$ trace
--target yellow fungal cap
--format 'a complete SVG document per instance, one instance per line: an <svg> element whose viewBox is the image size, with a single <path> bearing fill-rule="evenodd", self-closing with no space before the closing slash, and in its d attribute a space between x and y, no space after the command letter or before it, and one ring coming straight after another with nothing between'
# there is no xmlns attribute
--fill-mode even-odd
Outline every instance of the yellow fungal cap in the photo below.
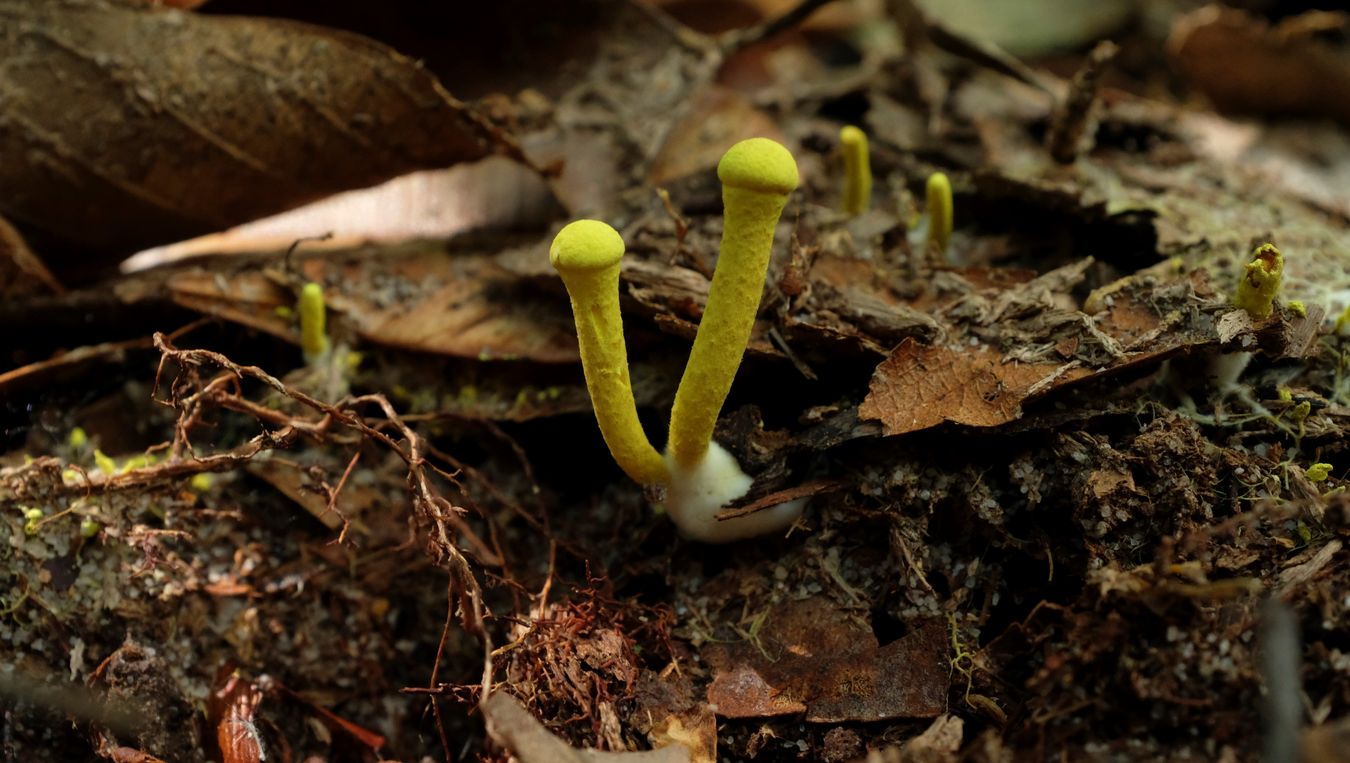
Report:
<svg viewBox="0 0 1350 763"><path fill-rule="evenodd" d="M724 186L760 192L787 195L797 187L799 180L797 165L790 152L781 144L766 138L752 138L737 143L726 152L718 164L718 178Z"/></svg>
<svg viewBox="0 0 1350 763"><path fill-rule="evenodd" d="M840 133L840 140L843 145L848 146L867 146L867 135L858 127L852 125L848 125L841 128Z"/></svg>
<svg viewBox="0 0 1350 763"><path fill-rule="evenodd" d="M572 222L563 228L554 239L549 252L550 262L557 271L590 271L603 270L618 265L625 251L625 246L621 236L614 228L601 221L585 219Z"/></svg>
<svg viewBox="0 0 1350 763"><path fill-rule="evenodd" d="M1257 248L1253 254L1253 258L1245 267L1233 299L1234 305L1247 311L1252 318L1262 321L1271 314L1274 300L1280 288L1282 280L1284 260L1281 251L1272 244L1266 243Z"/></svg>
<svg viewBox="0 0 1350 763"><path fill-rule="evenodd" d="M953 200L950 180L943 172L934 172L928 179L926 185L926 195L928 219L928 246L930 253L945 254L953 228Z"/></svg>

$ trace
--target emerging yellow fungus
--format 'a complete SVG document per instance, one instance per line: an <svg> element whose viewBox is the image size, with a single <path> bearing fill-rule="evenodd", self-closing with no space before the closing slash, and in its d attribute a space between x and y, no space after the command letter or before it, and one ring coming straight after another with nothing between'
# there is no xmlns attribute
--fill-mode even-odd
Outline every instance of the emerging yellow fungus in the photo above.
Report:
<svg viewBox="0 0 1350 763"><path fill-rule="evenodd" d="M550 262L560 275L571 299L584 375L602 436L620 468L640 484L664 484L668 478L664 460L647 439L638 418L630 380L619 305L619 272L625 244L619 234L607 224L593 220L578 220L564 227L556 236L550 249Z"/></svg>
<svg viewBox="0 0 1350 763"><path fill-rule="evenodd" d="M844 212L851 216L861 215L869 209L872 189L872 177L867 136L862 130L849 124L840 130L840 140L845 168L845 181L842 205Z"/></svg>
<svg viewBox="0 0 1350 763"><path fill-rule="evenodd" d="M1317 462L1308 467L1305 474L1309 480L1316 483L1326 481L1330 475L1332 465L1324 462Z"/></svg>
<svg viewBox="0 0 1350 763"><path fill-rule="evenodd" d="M301 332L301 348L307 363L317 363L328 355L330 348L330 342L326 332L326 311L322 286L313 282L308 282L303 287L300 294L298 308Z"/></svg>
<svg viewBox="0 0 1350 763"><path fill-rule="evenodd" d="M1283 255L1273 244L1266 243L1254 250L1253 258L1245 267L1233 298L1234 305L1244 310L1255 320L1263 320L1271 314L1274 300L1280 288L1283 272Z"/></svg>
<svg viewBox="0 0 1350 763"><path fill-rule="evenodd" d="M928 179L926 185L926 204L928 220L928 226L926 246L928 253L945 256L953 228L954 206L950 181L944 173L935 172Z"/></svg>
<svg viewBox="0 0 1350 763"><path fill-rule="evenodd" d="M705 310L673 404L667 449L674 462L684 469L697 468L709 448L715 424L743 356L759 306L777 223L790 193L798 186L799 178L795 161L786 147L766 138L753 138L735 144L720 160L717 173L723 185L724 221L719 257Z"/></svg>

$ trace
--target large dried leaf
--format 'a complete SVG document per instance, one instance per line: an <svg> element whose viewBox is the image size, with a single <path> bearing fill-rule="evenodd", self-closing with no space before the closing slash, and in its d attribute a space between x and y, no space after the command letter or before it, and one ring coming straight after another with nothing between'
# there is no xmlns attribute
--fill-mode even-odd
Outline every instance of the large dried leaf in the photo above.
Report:
<svg viewBox="0 0 1350 763"><path fill-rule="evenodd" d="M515 359L551 363L575 363L579 358L566 296L541 301L527 282L503 268L493 254L466 253L449 256L442 250L413 247L403 256L312 259L303 263L304 278L324 284L327 304L336 313L334 330L350 328L369 342L419 351L477 359ZM205 270L187 270L170 277L168 284L172 299L185 307L236 321L286 339L297 340L297 329L292 320L278 316L277 308L294 306L294 289L284 283L287 277L275 272L235 272L228 280Z"/></svg>
<svg viewBox="0 0 1350 763"><path fill-rule="evenodd" d="M1291 18L1274 27L1241 10L1210 5L1184 16L1175 24L1168 48L1173 60L1191 82L1225 111L1250 114L1330 117L1350 126L1350 99L1326 96L1350 91L1350 47L1337 48L1315 37L1318 32L1350 29L1350 18L1344 14L1313 13Z"/></svg>
<svg viewBox="0 0 1350 763"><path fill-rule="evenodd" d="M868 395L859 410L860 418L882 420L887 435L918 431L946 422L981 427L993 427L1020 417L1022 403L1032 386L1055 373L1063 364L1004 362L1000 353L987 348L924 346L907 339L876 370ZM1072 373L1080 377L1087 373L1084 369L1073 369Z"/></svg>
<svg viewBox="0 0 1350 763"><path fill-rule="evenodd" d="M771 608L753 641L711 645L704 650L704 657L716 671L707 698L721 717L756 718L803 713L806 721L828 723L939 716L944 707L949 681L946 638L940 623L932 622L920 626L902 638L880 647L871 629L857 622L846 610L822 597L787 603Z"/></svg>
<svg viewBox="0 0 1350 763"><path fill-rule="evenodd" d="M472 115L415 62L363 37L293 22L232 17L205 17L177 10L98 0L59 0L39 3L0 0L0 93L0 210L23 228L68 247L121 252L221 229L341 190L371 184L403 172L479 158L488 152L489 139Z"/></svg>

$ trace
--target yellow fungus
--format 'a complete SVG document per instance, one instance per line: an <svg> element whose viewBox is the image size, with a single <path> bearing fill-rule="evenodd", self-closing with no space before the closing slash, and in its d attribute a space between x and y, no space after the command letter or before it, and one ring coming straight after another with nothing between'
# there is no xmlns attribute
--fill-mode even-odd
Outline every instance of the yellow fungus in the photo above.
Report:
<svg viewBox="0 0 1350 763"><path fill-rule="evenodd" d="M1313 482L1322 482L1327 480L1330 474L1332 468L1331 464L1323 462L1318 462L1309 466L1305 473L1308 479Z"/></svg>
<svg viewBox="0 0 1350 763"><path fill-rule="evenodd" d="M790 193L796 188L799 178L796 163L788 149L770 139L754 138L735 144L718 163L718 175L723 185L724 221L720 251L705 310L673 404L667 450L675 462L685 469L695 469L707 452L718 416L744 354L759 305L768 266L776 225Z"/></svg>
<svg viewBox="0 0 1350 763"><path fill-rule="evenodd" d="M23 515L25 519L24 527L24 531L26 535L32 536L37 534L39 530L44 517L44 513L40 508L34 507L27 507L23 509Z"/></svg>
<svg viewBox="0 0 1350 763"><path fill-rule="evenodd" d="M625 245L618 233L606 223L593 220L578 220L564 227L556 236L550 249L550 261L561 277L571 299L584 375L601 433L616 462L625 473L641 484L664 483L667 479L665 462L646 437L638 418L629 373L619 305L619 271Z"/></svg>
<svg viewBox="0 0 1350 763"><path fill-rule="evenodd" d="M310 282L304 285L301 291L298 305L301 333L301 348L307 363L317 363L327 356L330 349L330 342L326 332L326 310L323 289L318 283Z"/></svg>
<svg viewBox="0 0 1350 763"><path fill-rule="evenodd" d="M926 185L926 204L928 220L928 233L926 247L930 254L945 256L953 228L954 206L950 181L944 173L934 172L928 179Z"/></svg>
<svg viewBox="0 0 1350 763"><path fill-rule="evenodd" d="M859 128L850 125L842 128L840 132L840 140L845 168L845 182L842 206L845 213L851 216L861 215L869 209L872 185L868 141L866 134Z"/></svg>
<svg viewBox="0 0 1350 763"><path fill-rule="evenodd" d="M70 431L68 438L68 443L71 448L76 450L81 449L88 444L88 436L85 430L77 426Z"/></svg>
<svg viewBox="0 0 1350 763"><path fill-rule="evenodd" d="M111 476L118 472L118 466L115 460L96 448L93 453L95 463L98 469L105 475Z"/></svg>
<svg viewBox="0 0 1350 763"><path fill-rule="evenodd" d="M1335 322L1333 330L1337 335L1344 336L1350 333L1350 304L1339 314Z"/></svg>
<svg viewBox="0 0 1350 763"><path fill-rule="evenodd" d="M1281 253L1273 244L1263 244L1255 250L1252 260L1245 266L1243 275L1239 281L1233 299L1233 304L1246 311L1253 319L1263 320L1271 314L1275 297L1279 290L1282 280L1284 260Z"/></svg>
<svg viewBox="0 0 1350 763"><path fill-rule="evenodd" d="M1286 304L1292 312L1299 317L1306 318L1307 316L1307 309L1305 303L1300 300L1291 300Z"/></svg>

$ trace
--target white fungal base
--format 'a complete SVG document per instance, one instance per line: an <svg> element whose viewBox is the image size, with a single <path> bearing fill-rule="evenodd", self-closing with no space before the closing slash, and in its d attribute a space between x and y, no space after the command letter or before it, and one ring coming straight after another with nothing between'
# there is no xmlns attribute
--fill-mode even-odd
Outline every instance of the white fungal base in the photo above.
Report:
<svg viewBox="0 0 1350 763"><path fill-rule="evenodd" d="M735 458L717 443L712 442L700 464L691 469L682 468L667 452L666 460L670 475L665 508L683 536L701 542L724 543L784 530L802 514L807 498L797 499L738 518L718 522L716 516L723 507L747 494L754 480L741 470Z"/></svg>

